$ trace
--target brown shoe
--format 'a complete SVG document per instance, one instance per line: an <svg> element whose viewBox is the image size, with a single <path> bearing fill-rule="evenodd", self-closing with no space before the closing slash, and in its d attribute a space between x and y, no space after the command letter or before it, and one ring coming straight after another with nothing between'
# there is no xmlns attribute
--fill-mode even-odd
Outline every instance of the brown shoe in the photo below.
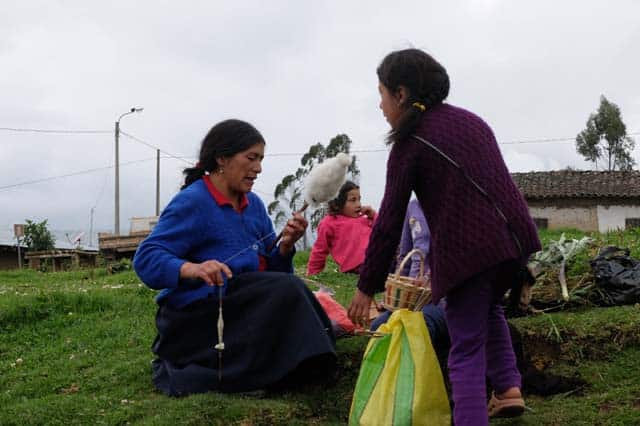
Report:
<svg viewBox="0 0 640 426"><path fill-rule="evenodd" d="M498 399L493 393L488 405L488 413L489 417L500 418L504 418L517 417L523 414L525 407L524 400L521 398L510 398Z"/></svg>

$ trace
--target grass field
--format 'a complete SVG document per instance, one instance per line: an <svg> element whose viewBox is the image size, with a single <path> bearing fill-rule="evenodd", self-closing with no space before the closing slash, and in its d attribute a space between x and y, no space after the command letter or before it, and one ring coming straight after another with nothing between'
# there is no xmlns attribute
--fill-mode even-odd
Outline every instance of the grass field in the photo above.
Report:
<svg viewBox="0 0 640 426"><path fill-rule="evenodd" d="M295 392L254 397L233 395L206 394L177 399L165 397L154 390L150 379L151 345L154 335L155 293L143 286L131 270L110 276L102 269L53 273L26 271L0 272L0 425L75 424L193 424L232 424L251 425L274 424L346 424L352 394L366 338L356 337L338 340L340 379L330 388L309 387ZM640 310L636 305L611 308L592 308L515 319L511 322L522 334L526 350L551 371L567 376L581 377L589 384L585 387L550 397L527 396L529 410L521 420L491 422L500 425L640 425ZM339 301L347 305L355 286L355 277L337 273L332 263L317 279L333 288ZM631 248L635 257L640 257L639 233L633 232L594 235L600 245L614 244ZM296 268L302 271L309 253L301 252L296 257ZM572 274L588 269L579 258L569 269ZM558 237L559 233L544 232L543 241ZM566 236L579 237L581 233L569 230Z"/></svg>

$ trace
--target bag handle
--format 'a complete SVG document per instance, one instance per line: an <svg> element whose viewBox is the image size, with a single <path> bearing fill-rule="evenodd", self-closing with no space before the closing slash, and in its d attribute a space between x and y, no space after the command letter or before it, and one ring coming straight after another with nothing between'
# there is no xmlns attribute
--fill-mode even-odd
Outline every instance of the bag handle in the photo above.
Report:
<svg viewBox="0 0 640 426"><path fill-rule="evenodd" d="M418 277L423 277L424 275L425 256L422 250L415 248L408 252L403 259L396 270L395 277L399 278L401 270L402 271L406 263L411 258L413 254L418 254L420 258L420 267Z"/></svg>
<svg viewBox="0 0 640 426"><path fill-rule="evenodd" d="M460 165L454 160L438 148L423 138L417 135L411 135L416 139L423 143L437 153L461 172L465 179L471 183L494 207L498 214L506 224L518 249L521 256L523 255L523 251L522 246L505 214L501 210L498 205L482 187L472 179Z"/></svg>

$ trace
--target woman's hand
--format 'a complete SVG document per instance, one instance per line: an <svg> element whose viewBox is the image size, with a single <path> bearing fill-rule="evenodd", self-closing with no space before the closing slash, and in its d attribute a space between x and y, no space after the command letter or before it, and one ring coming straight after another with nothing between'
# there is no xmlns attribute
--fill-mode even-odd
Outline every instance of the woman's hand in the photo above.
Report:
<svg viewBox="0 0 640 426"><path fill-rule="evenodd" d="M374 209L370 206L366 205L361 207L360 212L364 215L366 215L369 219L373 219L376 213Z"/></svg>
<svg viewBox="0 0 640 426"><path fill-rule="evenodd" d="M369 314L371 303L373 298L365 293L358 289L354 295L348 310L348 314L350 319L355 325L359 325L365 328L368 327L369 319Z"/></svg>
<svg viewBox="0 0 640 426"><path fill-rule="evenodd" d="M232 272L226 264L214 260L210 260L202 263L197 263L185 262L180 269L180 278L199 279L204 280L208 285L212 286L216 285L220 286L224 285L223 273L228 279L232 278Z"/></svg>
<svg viewBox="0 0 640 426"><path fill-rule="evenodd" d="M307 220L300 213L294 212L293 218L289 219L282 233L282 238L280 244L280 253L284 255L288 254L293 249L295 242L303 236L308 225Z"/></svg>

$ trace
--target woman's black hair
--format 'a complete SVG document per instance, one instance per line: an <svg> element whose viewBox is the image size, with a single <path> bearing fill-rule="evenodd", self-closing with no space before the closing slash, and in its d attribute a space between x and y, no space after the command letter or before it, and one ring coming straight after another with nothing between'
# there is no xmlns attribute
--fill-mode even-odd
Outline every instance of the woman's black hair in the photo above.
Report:
<svg viewBox="0 0 640 426"><path fill-rule="evenodd" d="M217 159L231 157L239 152L245 151L257 143L265 143L264 138L256 128L247 122L235 119L228 119L213 126L207 134L201 144L198 162L195 167L190 167L183 170L185 177L185 181L181 188L182 190L199 179L207 173L215 172L218 168Z"/></svg>
<svg viewBox="0 0 640 426"><path fill-rule="evenodd" d="M391 94L396 94L401 86L405 88L407 95L405 102L401 106L404 110L395 128L390 131L387 137L387 143L399 142L409 137L416 129L424 112L420 105L424 105L426 112L430 108L443 102L448 95L450 86L449 78L445 68L428 54L421 50L412 48L392 52L385 57L377 69L378 81L385 86ZM420 104L413 106L414 102Z"/></svg>
<svg viewBox="0 0 640 426"><path fill-rule="evenodd" d="M332 200L328 201L329 213L330 215L334 216L341 213L346 203L347 199L348 192L354 189L359 189L359 186L355 183L351 181L347 180L342 186L339 191L338 196Z"/></svg>

